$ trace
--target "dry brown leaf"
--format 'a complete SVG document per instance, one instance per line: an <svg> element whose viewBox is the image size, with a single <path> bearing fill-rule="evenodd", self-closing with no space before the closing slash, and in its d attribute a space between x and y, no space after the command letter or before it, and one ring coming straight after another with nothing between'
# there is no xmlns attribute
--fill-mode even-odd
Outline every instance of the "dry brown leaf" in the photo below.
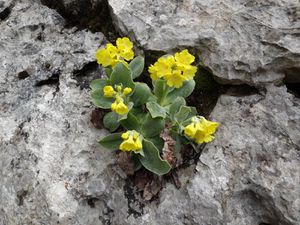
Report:
<svg viewBox="0 0 300 225"><path fill-rule="evenodd" d="M137 187L139 191L144 190L144 189L148 182L152 179L153 175L149 172L145 170L142 169L138 171L135 174L134 179L134 183L136 187Z"/></svg>
<svg viewBox="0 0 300 225"><path fill-rule="evenodd" d="M117 155L117 162L121 169L128 175L133 175L135 171L134 170L134 163L129 153L127 152L119 152Z"/></svg>
<svg viewBox="0 0 300 225"><path fill-rule="evenodd" d="M144 199L148 201L149 201L158 194L162 187L162 182L157 175L156 177L155 175L151 181L147 183L144 189L143 196Z"/></svg>
<svg viewBox="0 0 300 225"><path fill-rule="evenodd" d="M94 127L98 129L99 129L103 128L103 124L102 120L105 114L105 111L104 111L100 109L97 108L93 110L91 114L91 118L90 120Z"/></svg>
<svg viewBox="0 0 300 225"><path fill-rule="evenodd" d="M174 147L176 143L176 142L169 134L168 130L166 129L165 129L161 132L160 136L164 141L164 146L162 150L162 158L168 161L171 166L174 167L176 163L176 160L174 154Z"/></svg>

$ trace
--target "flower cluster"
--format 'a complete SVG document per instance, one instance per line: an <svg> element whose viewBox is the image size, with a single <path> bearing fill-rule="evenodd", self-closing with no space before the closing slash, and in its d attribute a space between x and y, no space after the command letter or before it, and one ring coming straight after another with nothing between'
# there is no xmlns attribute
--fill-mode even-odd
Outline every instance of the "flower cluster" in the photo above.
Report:
<svg viewBox="0 0 300 225"><path fill-rule="evenodd" d="M120 144L119 149L123 151L129 151L140 152L142 148L142 141L141 143L142 138L140 134L134 130L130 130L122 134L122 136L121 136L124 141Z"/></svg>
<svg viewBox="0 0 300 225"><path fill-rule="evenodd" d="M192 120L192 122L184 128L184 132L186 136L194 140L198 144L210 142L214 139L213 133L214 134L219 125L219 123L206 120L204 117L194 117L190 120Z"/></svg>
<svg viewBox="0 0 300 225"><path fill-rule="evenodd" d="M103 48L99 49L96 53L96 57L98 64L100 64L106 67L110 66L115 67L116 64L120 62L126 65L128 65L129 64L125 61L129 61L133 59L134 55L133 49L132 51L133 46L132 42L126 37L122 38L118 38L116 42L116 46L115 46L111 44L107 44L105 48Z"/></svg>
<svg viewBox="0 0 300 225"><path fill-rule="evenodd" d="M200 144L212 141L219 123L206 120L204 117L199 116L195 107L188 106L185 99L189 97L195 88L196 83L193 79L197 71L197 67L192 65L196 58L187 51L189 50L183 50L172 55L167 55L160 58L152 65L148 69L148 70L153 81L151 86L143 82L134 81L144 72L145 61L141 55L134 58L133 45L129 38L117 38L116 45L108 44L103 48L99 49L96 54L97 62L103 66L107 76L102 78L96 79L91 82L91 99L95 106L104 109L111 109L111 111L106 113L103 118L103 125L112 133L101 139L99 143L106 148L113 150L119 150L125 152L124 154L131 158L134 163L134 169L137 170L142 167L160 176L169 173L173 166L173 158L180 157L179 153L180 147L184 144L191 144L192 147L197 148L193 143Z"/></svg>
<svg viewBox="0 0 300 225"><path fill-rule="evenodd" d="M114 101L111 105L111 110L115 112L120 115L122 115L128 113L128 107L124 102L125 97L131 93L132 91L132 89L128 87L127 87L123 89L121 85L116 85L116 86L115 90L111 85L108 85L103 88L104 97L111 98L115 98L115 103Z"/></svg>
<svg viewBox="0 0 300 225"><path fill-rule="evenodd" d="M191 80L195 75L197 71L197 67L190 64L194 62L195 57L188 52L188 50L184 50L177 53L173 56L172 55L166 56L159 58L157 62L150 66L148 70L152 79L155 80L162 78L167 81L167 85L170 87L180 88L183 84L184 81Z"/></svg>

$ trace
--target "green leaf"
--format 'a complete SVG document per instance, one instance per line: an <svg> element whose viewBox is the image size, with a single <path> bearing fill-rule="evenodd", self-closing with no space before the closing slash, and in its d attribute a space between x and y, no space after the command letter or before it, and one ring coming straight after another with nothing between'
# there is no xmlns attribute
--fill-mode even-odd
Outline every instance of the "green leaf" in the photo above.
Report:
<svg viewBox="0 0 300 225"><path fill-rule="evenodd" d="M184 98L188 97L193 91L195 86L195 81L193 80L188 80L190 81L185 81L182 87L177 89L176 88L167 95L166 100L167 102L171 102L178 97L180 97L180 96Z"/></svg>
<svg viewBox="0 0 300 225"><path fill-rule="evenodd" d="M112 75L111 73L110 79L111 85L118 85L122 84L124 88L127 87L133 88L131 89L134 90L135 86L135 85L132 79L131 72L123 63L118 63L113 70Z"/></svg>
<svg viewBox="0 0 300 225"><path fill-rule="evenodd" d="M162 159L159 154L159 152L158 150L152 142L144 139L143 141L143 145L144 157L143 156L139 156L140 161L145 168L150 171L160 176L166 174L170 171L171 167L167 161Z"/></svg>
<svg viewBox="0 0 300 225"><path fill-rule="evenodd" d="M173 118L174 120L174 115L179 111L181 106L185 106L186 104L186 102L184 98L182 97L177 97L174 101L170 106L169 110L169 114L172 120Z"/></svg>
<svg viewBox="0 0 300 225"><path fill-rule="evenodd" d="M121 123L124 128L128 130L134 130L138 131L140 130L140 126L141 126L139 121L138 119L133 113L129 112L127 115L127 119L122 120Z"/></svg>
<svg viewBox="0 0 300 225"><path fill-rule="evenodd" d="M118 121L118 117L119 117L117 113L113 112L110 112L106 114L103 119L103 123L106 128L111 132L115 131L119 126L120 124Z"/></svg>
<svg viewBox="0 0 300 225"><path fill-rule="evenodd" d="M153 118L149 115L151 114L147 114L147 115L144 120L144 122L142 125L141 129L141 133L142 133L144 137L151 137L159 135L161 131L164 127L165 125L165 121L164 119L159 117L157 118Z"/></svg>
<svg viewBox="0 0 300 225"><path fill-rule="evenodd" d="M188 117L192 117L198 115L197 109L194 107L190 107L191 109L191 111Z"/></svg>
<svg viewBox="0 0 300 225"><path fill-rule="evenodd" d="M104 68L104 69L107 76L107 77L111 77L110 76L113 71L114 70L110 67L108 67Z"/></svg>
<svg viewBox="0 0 300 225"><path fill-rule="evenodd" d="M104 89L102 88L108 84L108 80L104 79L96 79L92 81L91 80L90 86L93 92L94 91L100 89Z"/></svg>
<svg viewBox="0 0 300 225"><path fill-rule="evenodd" d="M123 140L121 137L122 133L113 133L115 134L111 134L105 137L98 142L104 147L111 150L115 150L119 149L119 147Z"/></svg>
<svg viewBox="0 0 300 225"><path fill-rule="evenodd" d="M137 154L132 154L132 159L134 163L134 171L135 171L139 170L142 166L142 165L139 159L139 155Z"/></svg>
<svg viewBox="0 0 300 225"><path fill-rule="evenodd" d="M152 117L153 118L160 117L165 118L166 116L166 112L165 108L164 108L157 103L155 102L147 102L146 106L150 113Z"/></svg>
<svg viewBox="0 0 300 225"><path fill-rule="evenodd" d="M142 71L143 73L144 65L144 58L142 56L138 56L132 60L129 64L129 67L132 73L132 78L134 79L141 75Z"/></svg>
<svg viewBox="0 0 300 225"><path fill-rule="evenodd" d="M137 82L134 84L136 84L134 92L130 97L131 101L133 101L135 106L137 106L145 104L152 95L150 88L144 83Z"/></svg>
<svg viewBox="0 0 300 225"><path fill-rule="evenodd" d="M95 106L100 107L98 108L108 109L112 106L110 105L115 101L113 100L115 99L111 98L104 97L102 88L101 88L92 92L91 96L91 100Z"/></svg>
<svg viewBox="0 0 300 225"><path fill-rule="evenodd" d="M180 123L188 119L190 114L192 111L191 107L185 106L181 106L179 111L174 115L174 119L175 119Z"/></svg>
<svg viewBox="0 0 300 225"><path fill-rule="evenodd" d="M154 136L156 137L147 138L147 140L151 141L156 147L160 152L161 152L164 146L164 140L159 136Z"/></svg>

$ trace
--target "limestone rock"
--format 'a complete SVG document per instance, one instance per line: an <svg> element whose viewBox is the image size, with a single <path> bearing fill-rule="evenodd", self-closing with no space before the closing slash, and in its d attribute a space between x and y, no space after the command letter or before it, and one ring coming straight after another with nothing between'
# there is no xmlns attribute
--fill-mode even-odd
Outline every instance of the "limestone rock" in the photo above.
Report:
<svg viewBox="0 0 300 225"><path fill-rule="evenodd" d="M226 224L230 225L245 224L300 224L300 156L299 152L300 148L300 100L287 93L285 87L268 86L266 96L254 95L241 97L226 95L221 96L216 107L211 115L214 120L220 121L221 125L214 141L206 147L197 166L197 172L188 189L190 196L200 211L200 215L192 214L198 218L199 224Z"/></svg>
<svg viewBox="0 0 300 225"><path fill-rule="evenodd" d="M0 22L0 180L0 224L7 225L31 224L98 225L130 225L134 224L147 225L224 225L244 225L255 224L300 225L300 188L299 154L300 142L300 105L299 99L288 93L285 87L266 86L266 93L238 96L228 93L221 96L210 118L221 123L214 142L207 144L196 166L191 166L178 172L182 186L179 190L169 183L164 186L157 200L150 202L145 202L116 165L114 153L101 148L97 141L107 131L95 129L90 121L90 114L94 108L90 102L88 86L89 81L101 75L101 71L95 62L94 56L95 50L105 41L102 34L74 28L66 28L66 22L58 13L35 0L19 0L0 3L0 10L10 8L9 12ZM215 58L219 53L232 57L233 52L229 49L223 51L215 51ZM149 47L162 44L149 40ZM193 46L192 40L186 45ZM289 57L289 52L283 57Z"/></svg>
<svg viewBox="0 0 300 225"><path fill-rule="evenodd" d="M90 114L93 108L90 102L89 90L85 88L84 80L88 81L101 75L94 58L94 53L104 39L101 33L92 33L86 30L66 29L64 19L57 13L35 0L24 0L15 2L8 17L0 23L1 34L0 39L0 172L0 225L43 224L81 224L90 225L106 223L113 213L109 207L106 199L123 190L124 182L114 170L114 158L113 153L101 148L97 142L99 138L107 133L103 130L96 130L90 122ZM122 207L125 214L127 209L127 202L124 194L117 200L124 203ZM127 216L119 211L119 216Z"/></svg>
<svg viewBox="0 0 300 225"><path fill-rule="evenodd" d="M204 65L209 68L220 82L234 84L246 83L252 85L258 85L273 82L277 83L285 78L287 82L299 82L300 60L300 5L299 0L267 1L254 0L250 1L238 0L234 1L228 0L212 0L208 1L194 0L183 0L179 1L163 0L146 1L142 0L109 0L114 21L119 30L137 41L144 48L150 50L160 50L169 52L173 49L187 47L199 55Z"/></svg>

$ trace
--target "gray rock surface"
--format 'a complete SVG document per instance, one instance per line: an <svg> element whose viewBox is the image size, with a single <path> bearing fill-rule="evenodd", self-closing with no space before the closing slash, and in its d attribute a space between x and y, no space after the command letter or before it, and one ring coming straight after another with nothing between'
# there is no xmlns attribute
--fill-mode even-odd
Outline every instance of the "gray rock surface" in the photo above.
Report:
<svg viewBox="0 0 300 225"><path fill-rule="evenodd" d="M189 47L199 54L204 65L209 68L220 82L234 84L246 83L258 85L262 83L279 82L285 77L288 82L299 82L300 60L300 0L286 0L266 1L254 0L250 1L238 0L212 0L208 1L194 0L156 0L152 1L138 0L109 0L115 24L120 30L134 39L144 48L150 50L160 50L167 51L177 48Z"/></svg>
<svg viewBox="0 0 300 225"><path fill-rule="evenodd" d="M104 39L102 33L92 33L84 30L64 29L64 20L58 13L42 5L37 1L23 0L15 3L9 16L0 23L1 34L0 39L0 172L0 225L43 224L105 224L108 216L112 213L105 199L114 192L121 192L123 182L113 169L114 158L111 152L101 149L97 142L98 138L104 135L106 131L94 129L90 121L90 114L93 108L90 103L88 90L84 89L77 74L87 80L100 76L97 65L93 64L95 51ZM88 72L85 68L90 65L94 68L94 73ZM120 195L119 202L125 199L124 195ZM126 200L123 209L126 210Z"/></svg>
<svg viewBox="0 0 300 225"><path fill-rule="evenodd" d="M157 200L150 202L144 202L122 172L115 164L114 154L100 147L97 142L98 138L106 134L106 131L95 129L90 121L90 114L94 107L90 104L89 91L86 87L90 80L101 75L101 71L95 63L94 56L95 50L106 40L102 34L65 27L65 20L57 13L35 0L22 0L18 1L7 1L0 9L11 8L10 12L0 22L0 211L0 225L46 224L81 225L212 225L266 225L300 225L300 126L300 100L287 92L285 87L266 86L266 93L240 96L230 92L221 96L210 118L221 123L215 141L206 145L196 166L191 166L179 171L179 178L183 186L178 190L171 183L166 184ZM231 51L222 53L230 56Z"/></svg>
<svg viewBox="0 0 300 225"><path fill-rule="evenodd" d="M240 97L227 95L221 96L211 116L214 120L222 122L215 141L204 149L197 167L197 172L188 189L190 197L196 202L200 203L197 209L204 214L193 215L205 224L226 224L230 225L245 224L300 224L300 100L287 93L285 87L268 86L266 95L262 96L258 94Z"/></svg>

